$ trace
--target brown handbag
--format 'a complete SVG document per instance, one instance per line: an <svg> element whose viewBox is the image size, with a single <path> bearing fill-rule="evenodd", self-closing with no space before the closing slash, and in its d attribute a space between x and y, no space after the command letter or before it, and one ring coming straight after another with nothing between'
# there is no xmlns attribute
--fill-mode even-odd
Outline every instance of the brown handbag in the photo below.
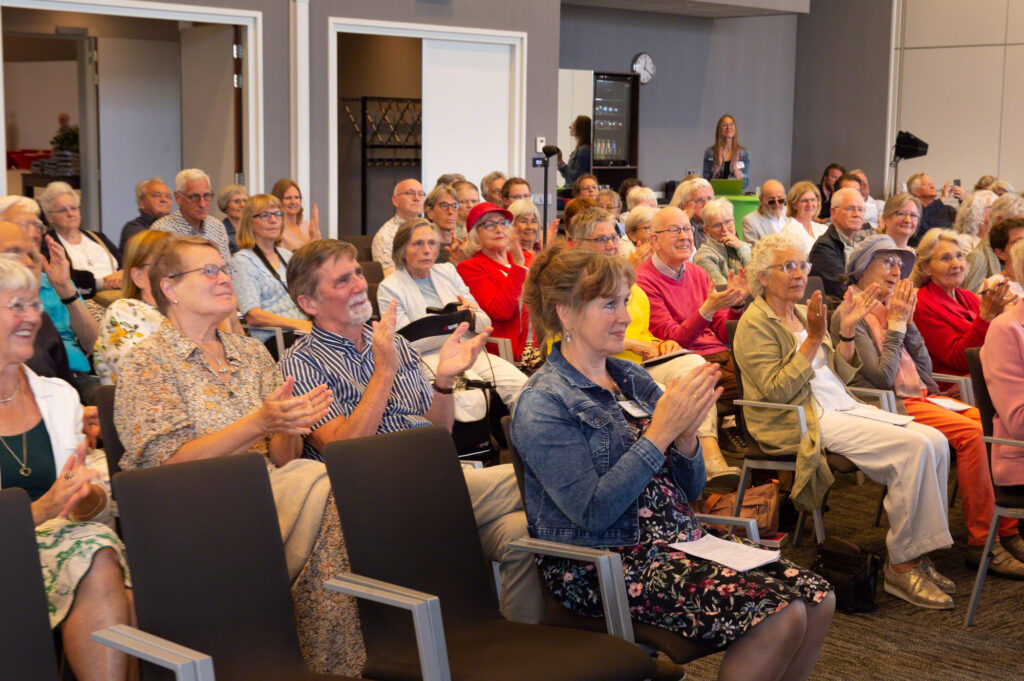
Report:
<svg viewBox="0 0 1024 681"><path fill-rule="evenodd" d="M764 484L746 489L739 516L745 518L755 518L760 534L771 535L777 533L779 524L779 482L775 479ZM728 493L712 493L705 499L702 512L711 515L732 516L736 498L736 492ZM723 525L711 524L713 528L727 533L734 529Z"/></svg>

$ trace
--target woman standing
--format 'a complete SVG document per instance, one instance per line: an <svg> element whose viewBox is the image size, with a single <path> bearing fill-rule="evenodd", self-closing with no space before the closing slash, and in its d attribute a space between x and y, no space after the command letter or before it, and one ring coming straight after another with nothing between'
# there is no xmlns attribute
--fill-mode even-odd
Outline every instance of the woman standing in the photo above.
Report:
<svg viewBox="0 0 1024 681"><path fill-rule="evenodd" d="M284 214L284 227L281 243L282 247L292 252L308 242L322 238L319 225L318 210L316 204L313 205L311 219L307 221L303 220L304 212L301 192L296 182L287 178L282 178L275 183L271 193L281 203Z"/></svg>
<svg viewBox="0 0 1024 681"><path fill-rule="evenodd" d="M791 234L796 237L805 256L809 254L814 242L827 231L828 226L816 220L821 202L821 195L817 187L808 181L800 181L791 187L787 196L787 216L794 218L785 225L779 233Z"/></svg>
<svg viewBox="0 0 1024 681"><path fill-rule="evenodd" d="M749 181L749 168L750 160L749 151L738 143L737 127L734 118L727 114L722 116L717 123L714 144L705 150L703 162L703 177L708 180L715 179L741 179L743 183L743 190L746 191Z"/></svg>
<svg viewBox="0 0 1024 681"><path fill-rule="evenodd" d="M273 195L259 194L249 199L244 209L238 233L240 250L230 259L234 271L232 278L238 302L238 310L253 327L263 327L277 326L287 330L311 332L311 323L291 299L287 289L286 268L291 252L277 246L282 242L283 211L277 199ZM253 328L250 334L264 342L274 336L273 331L257 328Z"/></svg>
<svg viewBox="0 0 1024 681"><path fill-rule="evenodd" d="M544 339L559 335L545 364L527 384L513 414L511 436L523 459L528 525L531 536L612 550L621 555L632 617L713 647L728 645L717 678L725 680L750 678L754 668L761 679L807 679L817 657L833 614L835 600L826 581L783 560L743 573L671 549L672 542L697 540L710 531L695 519L689 503L699 497L705 478L696 434L700 423L717 398L718 366L706 364L681 379L671 380L664 392L637 364L611 357L622 351L629 317L626 305L634 272L622 258L609 258L586 249L555 249L540 254L523 293ZM593 616L601 612L595 571L572 560L541 558L542 573L557 599L574 612Z"/></svg>
<svg viewBox="0 0 1024 681"><path fill-rule="evenodd" d="M562 151L558 150L557 161L557 168L564 178L566 185L573 185L579 176L591 172L591 118L585 115L578 115L569 126L570 135L575 139L576 145L567 162L563 161Z"/></svg>
<svg viewBox="0 0 1024 681"><path fill-rule="evenodd" d="M129 664L125 654L91 641L91 632L114 625L131 623L133 618L124 548L112 528L95 521L106 515L109 483L87 465L82 433L82 410L77 392L59 379L41 378L22 364L32 357L42 312L36 277L21 264L0 258L0 481L3 487L22 487L30 496L52 628L60 627L65 651L74 674L81 681L124 681Z"/></svg>

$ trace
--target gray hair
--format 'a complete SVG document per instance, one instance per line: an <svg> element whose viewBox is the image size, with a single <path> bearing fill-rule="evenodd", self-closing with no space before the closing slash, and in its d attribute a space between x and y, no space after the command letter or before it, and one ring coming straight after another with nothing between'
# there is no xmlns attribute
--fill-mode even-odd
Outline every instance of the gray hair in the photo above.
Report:
<svg viewBox="0 0 1024 681"><path fill-rule="evenodd" d="M977 236L985 220L984 213L986 208L992 206L997 197L995 193L986 189L971 192L964 200L957 211L953 227L956 232L968 235Z"/></svg>
<svg viewBox="0 0 1024 681"><path fill-rule="evenodd" d="M863 200L859 190L851 187L844 187L833 192L832 196L830 198L830 208L837 208L841 206L843 197L849 194L854 194Z"/></svg>
<svg viewBox="0 0 1024 681"><path fill-rule="evenodd" d="M165 184L161 177L154 176L150 178L142 180L135 185L135 196L137 202L141 201L145 195L147 187L152 184Z"/></svg>
<svg viewBox="0 0 1024 681"><path fill-rule="evenodd" d="M629 211L624 227L627 236L634 234L639 227L645 223L653 222L654 216L659 210L649 205L642 204L636 206Z"/></svg>
<svg viewBox="0 0 1024 681"><path fill-rule="evenodd" d="M964 245L957 233L951 229L931 228L922 238L917 248L917 259L910 277L914 286L920 288L930 281L930 276L925 269L929 264L936 248L941 242L952 242L964 251Z"/></svg>
<svg viewBox="0 0 1024 681"><path fill-rule="evenodd" d="M990 214L990 226L1009 218L1024 217L1024 199L1021 195L1008 193L997 198L992 204Z"/></svg>
<svg viewBox="0 0 1024 681"><path fill-rule="evenodd" d="M997 180L990 185L989 189L998 196L1001 196L1007 193L1015 193L1014 187L1008 182L1004 180Z"/></svg>
<svg viewBox="0 0 1024 681"><path fill-rule="evenodd" d="M222 189L218 194L216 199L219 210L223 213L227 213L229 202L237 195L241 193L248 196L248 191L246 187L236 184L231 184Z"/></svg>
<svg viewBox="0 0 1024 681"><path fill-rule="evenodd" d="M711 218L715 216L723 216L734 217L734 208L732 204L729 200L723 198L710 201L705 204L702 210L702 218L705 224L711 224L712 220Z"/></svg>
<svg viewBox="0 0 1024 681"><path fill-rule="evenodd" d="M710 182L703 178L698 177L680 183L673 194L672 198L669 205L673 207L680 208L691 201L694 193L698 188L711 188Z"/></svg>
<svg viewBox="0 0 1024 681"><path fill-rule="evenodd" d="M906 185L908 193L915 193L921 182L927 174L926 172L918 172L911 175L908 179Z"/></svg>
<svg viewBox="0 0 1024 681"><path fill-rule="evenodd" d="M0 293L11 293L27 289L35 293L39 288L39 283L34 274L23 264L7 257L0 257Z"/></svg>
<svg viewBox="0 0 1024 681"><path fill-rule="evenodd" d="M591 236L597 224L608 221L614 223L615 218L611 213L599 207L591 207L577 214L573 219L570 226L572 239L575 244Z"/></svg>
<svg viewBox="0 0 1024 681"><path fill-rule="evenodd" d="M1024 240L1021 240L1012 245L1009 250L1010 261L1012 264L1012 271L1016 281L1019 282L1024 281Z"/></svg>
<svg viewBox="0 0 1024 681"><path fill-rule="evenodd" d="M425 218L414 218L403 223L397 230L393 240L392 253L392 258L398 270L404 271L407 268L404 259L405 252L415 230L421 227L431 227L438 242L440 242L440 231L437 225L431 221Z"/></svg>
<svg viewBox="0 0 1024 681"><path fill-rule="evenodd" d="M456 190L449 184L438 184L426 195L424 202L425 209L433 209L444 195L448 195L454 202L458 202Z"/></svg>
<svg viewBox="0 0 1024 681"><path fill-rule="evenodd" d="M205 180L208 185L212 187L211 179L203 170L195 168L181 170L175 177L175 191L184 193L189 182L196 182Z"/></svg>
<svg viewBox="0 0 1024 681"><path fill-rule="evenodd" d="M467 230L467 237L461 248L463 254L466 259L474 256L481 250L481 246L479 240L476 229Z"/></svg>
<svg viewBox="0 0 1024 681"><path fill-rule="evenodd" d="M750 259L746 266L746 273L750 294L756 297L763 294L764 287L759 278L760 274L774 265L777 254L790 250L795 250L803 252L803 246L797 237L787 232L777 232L761 238L756 243L753 248Z"/></svg>
<svg viewBox="0 0 1024 681"><path fill-rule="evenodd" d="M479 191L482 193L487 191L488 185L492 182L498 179L507 180L507 176L500 171L495 170L487 174L482 178Z"/></svg>
<svg viewBox="0 0 1024 681"><path fill-rule="evenodd" d="M640 205L647 205L646 202L651 201L656 201L656 197L653 190L648 187L639 185L632 188L627 192L626 199L626 206L628 211L632 211L636 207Z"/></svg>
<svg viewBox="0 0 1024 681"><path fill-rule="evenodd" d="M56 200L62 196L69 195L73 198L75 206L80 206L80 198L73 188L67 183L59 181L55 181L48 184L44 191L40 195L38 200L43 212L49 216L53 210Z"/></svg>
<svg viewBox="0 0 1024 681"><path fill-rule="evenodd" d="M882 218L885 219L890 217L896 213L903 210L903 208L907 202L911 202L916 205L919 215L923 209L920 200L908 192L899 192L889 197L884 204L882 212Z"/></svg>
<svg viewBox="0 0 1024 681"><path fill-rule="evenodd" d="M19 195L10 195L0 198L0 217L12 208L17 207L25 211L33 213L37 217L41 215L41 210L39 204L33 199Z"/></svg>
<svg viewBox="0 0 1024 681"><path fill-rule="evenodd" d="M540 219L539 211L536 205L529 199L520 199L511 203L507 209L513 215L513 221L522 216L531 214Z"/></svg>
<svg viewBox="0 0 1024 681"><path fill-rule="evenodd" d="M619 209L621 209L621 199L617 191L609 188L599 190L598 199L599 200L604 197L611 197L615 206Z"/></svg>

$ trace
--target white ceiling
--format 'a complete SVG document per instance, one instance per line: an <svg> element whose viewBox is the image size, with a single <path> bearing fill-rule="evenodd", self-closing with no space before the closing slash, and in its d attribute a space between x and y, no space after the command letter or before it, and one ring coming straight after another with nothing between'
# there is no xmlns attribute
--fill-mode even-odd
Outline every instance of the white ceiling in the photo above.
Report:
<svg viewBox="0 0 1024 681"><path fill-rule="evenodd" d="M562 0L562 5L569 5L674 14L707 18L727 18L809 12L810 0L619 0Z"/></svg>

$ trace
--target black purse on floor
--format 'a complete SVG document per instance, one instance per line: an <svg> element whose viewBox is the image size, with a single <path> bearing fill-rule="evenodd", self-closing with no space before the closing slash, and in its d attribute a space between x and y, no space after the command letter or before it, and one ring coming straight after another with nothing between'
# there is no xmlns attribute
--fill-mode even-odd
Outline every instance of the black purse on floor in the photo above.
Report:
<svg viewBox="0 0 1024 681"><path fill-rule="evenodd" d="M828 537L824 543L818 546L817 553L812 570L829 581L832 585L836 596L836 608L842 611L853 613L871 612L875 610L878 577L881 560L878 554L864 550L849 542L835 537Z"/></svg>

